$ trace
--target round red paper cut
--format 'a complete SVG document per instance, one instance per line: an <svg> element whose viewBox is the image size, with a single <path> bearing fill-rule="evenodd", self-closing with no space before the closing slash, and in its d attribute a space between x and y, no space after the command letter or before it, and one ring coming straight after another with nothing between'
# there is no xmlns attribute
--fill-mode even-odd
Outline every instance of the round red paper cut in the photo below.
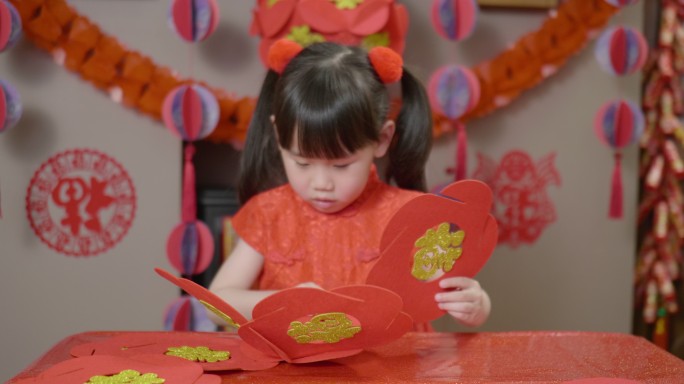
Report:
<svg viewBox="0 0 684 384"><path fill-rule="evenodd" d="M90 149L73 149L56 154L43 163L33 176L27 190L26 203L27 214L31 226L40 240L57 252L71 256L92 256L111 249L122 239L131 227L136 212L136 197L134 185L128 173L116 160L104 153Z"/></svg>

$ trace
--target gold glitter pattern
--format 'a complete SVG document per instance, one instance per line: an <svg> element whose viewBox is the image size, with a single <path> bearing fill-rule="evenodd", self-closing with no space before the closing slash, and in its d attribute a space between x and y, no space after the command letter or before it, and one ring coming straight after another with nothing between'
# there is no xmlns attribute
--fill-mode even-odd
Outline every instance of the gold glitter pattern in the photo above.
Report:
<svg viewBox="0 0 684 384"><path fill-rule="evenodd" d="M274 6L279 0L268 0L267 3L267 5L269 8Z"/></svg>
<svg viewBox="0 0 684 384"><path fill-rule="evenodd" d="M420 237L415 243L415 247L418 249L414 255L414 262L412 270L412 275L419 280L426 281L433 277L440 268L443 272L448 272L452 269L455 262L462 254L462 250L461 245L465 236L465 232L461 230L452 233L450 230L450 224L445 222L440 224L436 231L432 228L427 230L424 236Z"/></svg>
<svg viewBox="0 0 684 384"><path fill-rule="evenodd" d="M169 347L165 355L180 357L190 361L214 363L230 359L231 355L229 351L216 351L204 346L193 347L187 346L182 346L180 347Z"/></svg>
<svg viewBox="0 0 684 384"><path fill-rule="evenodd" d="M336 8L341 9L339 10L348 9L354 9L360 4L364 1L362 0L330 0L335 4Z"/></svg>
<svg viewBox="0 0 684 384"><path fill-rule="evenodd" d="M100 375L91 377L85 384L158 384L165 383L165 379L157 377L157 374L149 373L141 374L140 372L133 370L124 370L117 374L109 376L100 376Z"/></svg>
<svg viewBox="0 0 684 384"><path fill-rule="evenodd" d="M290 31L286 38L293 41L297 43L303 47L306 47L314 43L320 42L324 42L325 38L320 34L316 33L312 33L308 25L303 25L299 26L293 26Z"/></svg>
<svg viewBox="0 0 684 384"><path fill-rule="evenodd" d="M219 310L209 303L205 301L201 300L197 300L209 310L226 322L229 326L231 326L235 328L240 328L240 325L235 322L231 317Z"/></svg>
<svg viewBox="0 0 684 384"><path fill-rule="evenodd" d="M287 334L301 344L320 342L331 343L336 343L343 339L350 338L362 330L360 326L354 326L352 322L345 313L339 312L333 312L315 315L311 320L304 323L297 321L291 322L290 327L287 332Z"/></svg>

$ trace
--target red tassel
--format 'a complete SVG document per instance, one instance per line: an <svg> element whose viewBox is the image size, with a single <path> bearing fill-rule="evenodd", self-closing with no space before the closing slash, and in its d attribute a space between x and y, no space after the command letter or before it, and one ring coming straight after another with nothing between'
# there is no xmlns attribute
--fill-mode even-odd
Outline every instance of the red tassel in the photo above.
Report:
<svg viewBox="0 0 684 384"><path fill-rule="evenodd" d="M466 135L465 126L460 123L456 123L458 132L457 133L456 165L455 176L455 181L461 180L465 179L467 166L466 167L467 155L467 139Z"/></svg>
<svg viewBox="0 0 684 384"><path fill-rule="evenodd" d="M196 206L195 183L195 171L193 161L193 157L196 149L192 143L187 143L184 152L184 167L183 184L182 207L182 218L183 222L188 222L196 220Z"/></svg>
<svg viewBox="0 0 684 384"><path fill-rule="evenodd" d="M623 216L623 188L621 174L621 154L618 152L616 152L615 157L615 162L612 180L610 203L609 217L613 219L621 219Z"/></svg>

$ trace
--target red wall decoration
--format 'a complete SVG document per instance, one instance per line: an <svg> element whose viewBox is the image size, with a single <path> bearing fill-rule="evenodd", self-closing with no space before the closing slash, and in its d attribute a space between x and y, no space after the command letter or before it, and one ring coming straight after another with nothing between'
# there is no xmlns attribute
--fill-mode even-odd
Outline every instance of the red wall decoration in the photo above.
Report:
<svg viewBox="0 0 684 384"><path fill-rule="evenodd" d="M548 196L547 189L550 185L561 186L561 178L554 164L556 153L552 152L535 162L528 153L518 150L514 150L505 154L499 163L481 153L477 154L478 165L472 177L484 181L492 188L494 195L494 213L499 225L499 244L507 244L513 248L517 248L520 244L532 244L537 241L546 227L557 220L555 206Z"/></svg>
<svg viewBox="0 0 684 384"><path fill-rule="evenodd" d="M92 256L110 249L120 242L132 225L136 209L136 195L134 185L128 173L116 160L104 153L90 149L74 149L55 154L43 163L34 174L27 190L26 207L28 218L32 228L41 241L57 252L71 256Z"/></svg>

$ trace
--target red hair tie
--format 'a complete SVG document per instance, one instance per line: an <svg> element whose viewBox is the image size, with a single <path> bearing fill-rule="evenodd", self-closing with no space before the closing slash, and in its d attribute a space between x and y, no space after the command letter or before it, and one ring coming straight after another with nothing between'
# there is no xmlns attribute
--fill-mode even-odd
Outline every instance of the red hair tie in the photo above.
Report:
<svg viewBox="0 0 684 384"><path fill-rule="evenodd" d="M267 61L270 69L282 75L282 73L289 62L303 50L303 48L300 44L288 39L280 39L273 43L269 49Z"/></svg>
<svg viewBox="0 0 684 384"><path fill-rule="evenodd" d="M371 64L380 78L382 82L386 84L395 82L401 79L403 68L403 60L401 56L390 48L378 46L371 49L368 54L369 59Z"/></svg>

